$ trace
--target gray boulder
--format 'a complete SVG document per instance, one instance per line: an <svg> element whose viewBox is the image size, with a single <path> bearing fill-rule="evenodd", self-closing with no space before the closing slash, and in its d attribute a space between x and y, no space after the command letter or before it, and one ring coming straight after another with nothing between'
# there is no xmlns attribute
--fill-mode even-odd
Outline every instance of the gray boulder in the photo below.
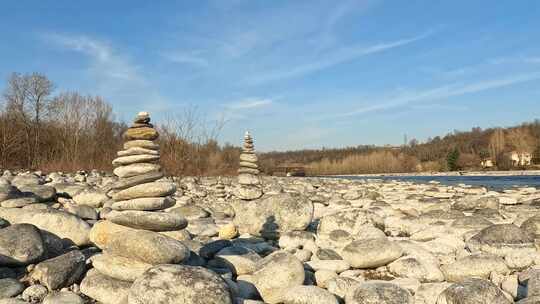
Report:
<svg viewBox="0 0 540 304"><path fill-rule="evenodd" d="M117 280L101 274L93 268L92 270L88 271L80 286L81 292L89 297L98 301L104 304L127 304L128 291L132 284L131 282Z"/></svg>
<svg viewBox="0 0 540 304"><path fill-rule="evenodd" d="M441 266L441 269L445 277L447 282L459 282L471 277L489 279L491 272L495 272L504 275L509 274L510 271L505 262L502 258L497 256L484 254L480 254L478 255L471 255L457 260L453 263Z"/></svg>
<svg viewBox="0 0 540 304"><path fill-rule="evenodd" d="M30 275L32 279L39 282L50 290L54 290L69 286L79 281L81 277L86 269L85 263L86 259L84 255L78 250L74 250L60 256L42 262L37 265Z"/></svg>
<svg viewBox="0 0 540 304"><path fill-rule="evenodd" d="M14 225L1 229L0 230L0 266L8 265L9 266L26 265L37 262L44 256L46 248L43 241L40 231L34 225L28 224L14 224Z"/></svg>
<svg viewBox="0 0 540 304"><path fill-rule="evenodd" d="M303 196L294 196L290 194L285 193L276 195L261 198L261 200L249 202L237 201L232 204L236 215L234 221L240 233L248 233L252 235L277 239L281 233L305 230L312 220L313 214L313 203Z"/></svg>
<svg viewBox="0 0 540 304"><path fill-rule="evenodd" d="M134 282L129 291L128 304L175 304L179 303L188 304L232 304L233 302L229 288L225 281L216 274L204 268L200 267L177 265L160 265L152 268L147 271L138 279Z"/></svg>
<svg viewBox="0 0 540 304"><path fill-rule="evenodd" d="M304 268L302 263L293 255L284 251L277 251L267 256L257 263L256 270L252 276L252 282L255 286L266 303L274 304L282 301L285 293L289 288L302 285L305 278Z"/></svg>
<svg viewBox="0 0 540 304"><path fill-rule="evenodd" d="M183 244L176 240L156 232L140 230L127 230L120 233L116 233L111 236L106 248L110 254L116 255L134 259L153 265L160 264L172 264L181 262L189 257L189 249Z"/></svg>
<svg viewBox="0 0 540 304"><path fill-rule="evenodd" d="M333 294L326 290L316 286L297 286L287 289L283 296L282 303L285 304L337 304L339 303L337 299Z"/></svg>
<svg viewBox="0 0 540 304"><path fill-rule="evenodd" d="M12 224L21 223L27 223L32 224L43 230L45 230L54 234L61 238L78 246L88 245L90 242L88 235L90 228L89 224L75 215L65 212L53 210L33 210L4 208L0 208L0 218L4 218Z"/></svg>
<svg viewBox="0 0 540 304"><path fill-rule="evenodd" d="M489 281L475 278L471 278L460 283L453 284L441 293L438 298L436 304L478 304L482 303L497 304L511 304L511 302L507 299L499 288Z"/></svg>
<svg viewBox="0 0 540 304"><path fill-rule="evenodd" d="M377 239L373 239L353 241L343 249L342 253L343 259L349 263L354 268L374 268L386 265L402 256L403 250L397 243L392 242L385 238L379 238Z"/></svg>
<svg viewBox="0 0 540 304"><path fill-rule="evenodd" d="M3 298L9 298L14 297L22 293L25 288L23 284L17 280L12 278L7 278L5 279L0 279L0 299Z"/></svg>
<svg viewBox="0 0 540 304"><path fill-rule="evenodd" d="M414 300L413 296L407 290L402 288L395 284L380 281L368 282L360 284L345 295L345 303L348 304L413 304Z"/></svg>
<svg viewBox="0 0 540 304"><path fill-rule="evenodd" d="M53 293L49 294L43 301L43 304L85 304L85 303L81 297L76 294L72 292L66 291L61 291L63 292Z"/></svg>
<svg viewBox="0 0 540 304"><path fill-rule="evenodd" d="M115 279L131 282L135 281L137 278L141 277L144 272L153 266L153 265L136 260L115 255L111 255L106 252L105 253L93 256L92 259L92 263L93 267L103 274Z"/></svg>

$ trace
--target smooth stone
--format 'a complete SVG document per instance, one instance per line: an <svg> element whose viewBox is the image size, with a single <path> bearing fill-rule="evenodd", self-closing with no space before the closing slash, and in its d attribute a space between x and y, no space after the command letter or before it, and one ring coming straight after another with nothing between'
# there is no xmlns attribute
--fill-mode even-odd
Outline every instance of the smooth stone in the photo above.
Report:
<svg viewBox="0 0 540 304"><path fill-rule="evenodd" d="M540 238L540 215L536 215L529 218L522 223L520 227L522 229L537 239Z"/></svg>
<svg viewBox="0 0 540 304"><path fill-rule="evenodd" d="M261 184L261 182L259 176L257 176L258 172L254 174L250 173L248 174L244 173L240 173L238 176L238 183L241 185L257 185Z"/></svg>
<svg viewBox="0 0 540 304"><path fill-rule="evenodd" d="M0 208L0 218L3 218L13 224L18 223L27 223L32 224L42 230L45 230L56 235L65 240L73 243L78 246L82 246L90 244L88 234L90 230L90 226L87 222L72 214L66 212L53 210L32 210L4 208Z"/></svg>
<svg viewBox="0 0 540 304"><path fill-rule="evenodd" d="M0 299L0 304L30 304L27 302L19 299L13 298L9 299Z"/></svg>
<svg viewBox="0 0 540 304"><path fill-rule="evenodd" d="M340 273L350 269L350 264L347 262L343 260L313 260L306 262L306 265L310 267L312 269L316 271L321 270L329 270L338 273Z"/></svg>
<svg viewBox="0 0 540 304"><path fill-rule="evenodd" d="M57 293L52 293L50 294L44 299L42 304L85 304L84 300L79 296L76 294L72 292L66 291L62 291Z"/></svg>
<svg viewBox="0 0 540 304"><path fill-rule="evenodd" d="M127 178L139 175L142 175L150 173L155 173L160 171L162 167L158 164L146 163L136 163L130 165L118 167L113 170L113 173L117 176L121 178Z"/></svg>
<svg viewBox="0 0 540 304"><path fill-rule="evenodd" d="M104 304L127 304L128 292L132 284L133 283L114 279L100 273L94 269L90 269L80 284L80 289L83 294Z"/></svg>
<svg viewBox="0 0 540 304"><path fill-rule="evenodd" d="M159 231L159 233L179 241L187 241L192 239L191 235L187 230L183 229L184 230L168 231Z"/></svg>
<svg viewBox="0 0 540 304"><path fill-rule="evenodd" d="M105 251L103 254L99 254L92 257L92 263L93 267L103 274L112 278L124 281L132 282L143 275L145 271L152 267L152 265L136 260L109 254Z"/></svg>
<svg viewBox="0 0 540 304"><path fill-rule="evenodd" d="M0 202L18 197L20 194L20 193L17 188L11 185L7 184L3 184L1 185L0 186Z"/></svg>
<svg viewBox="0 0 540 304"><path fill-rule="evenodd" d="M250 168L240 167L237 171L239 175L243 175L244 174L258 176L260 172L258 169ZM239 184L240 182L240 177L239 179Z"/></svg>
<svg viewBox="0 0 540 304"><path fill-rule="evenodd" d="M410 292L402 288L395 284L381 281L370 282L366 282L359 285L346 294L345 299L345 303L348 304L414 304L414 299Z"/></svg>
<svg viewBox="0 0 540 304"><path fill-rule="evenodd" d="M97 220L99 217L97 211L92 207L85 205L64 204L64 210L77 216L83 219Z"/></svg>
<svg viewBox="0 0 540 304"><path fill-rule="evenodd" d="M258 159L256 155L256 154L252 153L254 154L241 153L243 154L240 154L240 161L243 162L257 163Z"/></svg>
<svg viewBox="0 0 540 304"><path fill-rule="evenodd" d="M69 183L55 183L50 186L54 186L57 192L57 195L64 197L68 197L71 198L84 191L88 189L88 187L84 185Z"/></svg>
<svg viewBox="0 0 540 304"><path fill-rule="evenodd" d="M159 136L158 132L153 128L147 127L142 127L138 128L129 128L124 132L123 137L127 140L149 140L151 141L157 139Z"/></svg>
<svg viewBox="0 0 540 304"><path fill-rule="evenodd" d="M256 266L256 271L252 273L253 283L266 303L275 304L281 302L285 293L289 288L302 285L305 278L304 268L302 263L293 255L284 251L277 251L267 256L258 262Z"/></svg>
<svg viewBox="0 0 540 304"><path fill-rule="evenodd" d="M137 229L141 229L155 231L169 231L180 230L186 228L188 224L187 220L179 214L175 214L162 212L156 212L132 210L118 211L114 210L106 214L106 219L116 224L125 226Z"/></svg>
<svg viewBox="0 0 540 304"><path fill-rule="evenodd" d="M50 290L54 290L69 286L79 281L86 269L85 263L86 259L84 255L79 250L74 250L60 256L47 260L36 265L30 276L33 280L38 281Z"/></svg>
<svg viewBox="0 0 540 304"><path fill-rule="evenodd" d="M142 277L135 281L129 291L128 304L229 304L233 303L230 289L223 279L213 272L201 267L197 267L180 265L160 265L152 268L145 272Z"/></svg>
<svg viewBox="0 0 540 304"><path fill-rule="evenodd" d="M231 203L236 215L234 219L234 223L237 227L240 234L247 233L256 236L263 236L267 238L271 238L278 239L281 234L293 231L304 231L312 221L314 208L313 203L303 196L296 196L286 193L276 195L268 196L255 203L250 202L238 201Z"/></svg>
<svg viewBox="0 0 540 304"><path fill-rule="evenodd" d="M221 250L216 254L214 258L217 265L225 268L229 268L234 274L239 275L249 274L256 270L256 263L262 259L256 252L250 249L243 247L235 246L231 246L225 248Z"/></svg>
<svg viewBox="0 0 540 304"><path fill-rule="evenodd" d="M151 197L149 198L140 198L115 202L111 205L111 209L116 210L132 210L149 211L166 209L174 206L176 202L174 198L168 197Z"/></svg>
<svg viewBox="0 0 540 304"><path fill-rule="evenodd" d="M249 162L240 161L239 166L240 167L256 169L258 169L258 167L257 163Z"/></svg>
<svg viewBox="0 0 540 304"><path fill-rule="evenodd" d="M151 172L145 174L137 175L126 178L121 178L111 186L111 189L116 190L121 190L129 188L137 185L156 181L164 177L163 172Z"/></svg>
<svg viewBox="0 0 540 304"><path fill-rule="evenodd" d="M0 298L9 298L14 297L22 293L25 288L23 284L17 280L12 278L6 278L4 279L0 279Z"/></svg>
<svg viewBox="0 0 540 304"><path fill-rule="evenodd" d="M5 266L15 266L32 264L40 260L45 255L46 248L39 229L33 225L29 224L14 224L14 225L1 229L0 230L0 265Z"/></svg>
<svg viewBox="0 0 540 304"><path fill-rule="evenodd" d="M120 233L116 233L112 235L107 245L108 253L138 260L152 265L161 264L173 264L181 262L189 257L189 250L185 245L178 241L156 232L141 230L127 230Z"/></svg>
<svg viewBox="0 0 540 304"><path fill-rule="evenodd" d="M210 215L209 212L198 206L190 204L191 205L187 205L173 208L174 209L169 210L170 213L174 213L179 214L186 218L189 221L202 218L206 218Z"/></svg>
<svg viewBox="0 0 540 304"><path fill-rule="evenodd" d="M254 200L259 198L263 195L262 188L261 190L258 186L252 185L239 185L233 189L233 194L240 199L245 200Z"/></svg>
<svg viewBox="0 0 540 304"><path fill-rule="evenodd" d="M176 192L176 184L169 182L152 182L138 185L125 189L113 194L113 199L116 201L130 200L130 199L150 197L163 197L171 195Z"/></svg>
<svg viewBox="0 0 540 304"><path fill-rule="evenodd" d="M38 185L42 183L41 179L37 176L32 174L24 174L22 175L18 175L14 176L11 180L11 184L19 188L23 186L30 185Z"/></svg>
<svg viewBox="0 0 540 304"><path fill-rule="evenodd" d="M113 166L117 167L120 166L124 166L137 163L149 163L157 161L161 158L160 157L159 155L140 154L138 155L123 156L117 158L112 161Z"/></svg>
<svg viewBox="0 0 540 304"><path fill-rule="evenodd" d="M534 237L524 230L512 224L496 224L483 229L472 237L465 243L472 252L481 251L498 255L505 255L508 251L529 249L534 250Z"/></svg>
<svg viewBox="0 0 540 304"><path fill-rule="evenodd" d="M41 303L44 298L48 295L48 291L47 288L39 284L34 284L25 289L22 294L22 299L29 302L34 303Z"/></svg>
<svg viewBox="0 0 540 304"><path fill-rule="evenodd" d="M10 208L21 208L29 205L38 203L38 199L34 196L27 196L29 197L24 197L8 199L1 202L0 205L1 207Z"/></svg>
<svg viewBox="0 0 540 304"><path fill-rule="evenodd" d="M336 297L331 293L325 289L314 286L296 286L290 288L286 290L283 296L282 303L285 304L337 304L339 303Z"/></svg>
<svg viewBox="0 0 540 304"><path fill-rule="evenodd" d="M108 196L104 193L100 191L96 190L86 190L82 192L73 197L73 201L78 205L84 205L89 206L94 208L98 208L102 207L105 202L109 200Z"/></svg>
<svg viewBox="0 0 540 304"><path fill-rule="evenodd" d="M341 299L345 297L348 292L353 289L361 283L360 279L342 276L339 276L334 278L330 279L326 282L327 290L333 294L341 298Z"/></svg>
<svg viewBox="0 0 540 304"><path fill-rule="evenodd" d="M385 238L380 238L376 239L372 239L353 241L343 249L342 254L343 259L349 263L354 268L375 268L380 266L384 266L392 262L401 257L403 251L401 247L394 242L392 242Z"/></svg>
<svg viewBox="0 0 540 304"><path fill-rule="evenodd" d="M23 195L27 194L31 194L37 198L39 203L40 202L45 202L50 201L54 199L56 195L56 190L54 187L46 185L22 185L24 186L19 186L18 188L23 194Z"/></svg>
<svg viewBox="0 0 540 304"><path fill-rule="evenodd" d="M114 235L118 233L122 233L126 231L135 231L135 229L116 224L109 221L99 221L93 225L89 233L89 240L97 246L102 249L106 249L111 239Z"/></svg>
<svg viewBox="0 0 540 304"><path fill-rule="evenodd" d="M139 155L143 154L148 155L155 155L159 156L160 155L159 151L144 148L140 147L133 147L126 150L122 150L117 152L117 156L121 157L135 155Z"/></svg>
<svg viewBox="0 0 540 304"><path fill-rule="evenodd" d="M159 145L149 140L132 140L124 142L123 149L127 150L131 148L141 148L155 150L159 150Z"/></svg>
<svg viewBox="0 0 540 304"><path fill-rule="evenodd" d="M453 263L441 266L441 269L445 277L447 282L459 282L471 277L489 279L491 273L494 272L504 275L509 274L510 271L503 259L497 256L484 254L478 255L471 255L457 260Z"/></svg>
<svg viewBox="0 0 540 304"><path fill-rule="evenodd" d="M492 283L490 281L476 278L471 278L459 283L455 283L442 292L439 296L436 303L439 304L475 304L479 303L500 304L510 304L511 302L507 299L499 288Z"/></svg>

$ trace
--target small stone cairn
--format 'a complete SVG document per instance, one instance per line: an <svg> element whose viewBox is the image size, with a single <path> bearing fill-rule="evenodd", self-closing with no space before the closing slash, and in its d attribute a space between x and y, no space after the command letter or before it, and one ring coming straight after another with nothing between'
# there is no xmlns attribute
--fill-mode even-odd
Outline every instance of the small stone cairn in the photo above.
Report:
<svg viewBox="0 0 540 304"><path fill-rule="evenodd" d="M252 200L260 198L263 194L262 190L261 181L259 177L258 160L257 156L255 153L253 140L249 132L245 132L243 150L240 156L240 162L238 172L238 185L234 192L235 196L243 200Z"/></svg>
<svg viewBox="0 0 540 304"><path fill-rule="evenodd" d="M104 214L105 221L96 225L104 225L104 229L111 235L103 244L96 244L103 250L102 254L93 259L94 266L100 273L118 280L132 282L151 266L159 264L172 264L180 262L189 256L189 250L180 241L168 236L186 228L187 220L179 214L165 212L163 210L174 206L176 202L171 196L177 191L175 183L164 181L159 181L163 176L159 162L160 158L159 147L154 141L159 137L158 133L150 122L149 114L145 112L140 112L132 125L123 135L125 139L124 150L117 152L118 157L113 160L114 174L120 178L112 187L108 194L114 202L110 206L110 210Z"/></svg>

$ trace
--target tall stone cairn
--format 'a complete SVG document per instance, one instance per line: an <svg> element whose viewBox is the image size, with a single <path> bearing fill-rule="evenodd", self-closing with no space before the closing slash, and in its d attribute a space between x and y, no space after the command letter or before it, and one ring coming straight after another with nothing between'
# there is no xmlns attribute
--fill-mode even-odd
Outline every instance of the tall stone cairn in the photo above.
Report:
<svg viewBox="0 0 540 304"><path fill-rule="evenodd" d="M245 200L253 200L261 197L263 193L262 190L261 181L259 177L258 160L257 156L255 153L253 140L249 132L245 132L243 150L240 156L240 160L238 172L238 185L235 190L234 194L239 198Z"/></svg>
<svg viewBox="0 0 540 304"><path fill-rule="evenodd" d="M149 114L145 112L140 112L132 125L123 135L126 141L122 150L117 153L118 157L113 160L114 174L120 178L112 187L108 194L113 200L109 211L102 216L107 220L95 224L90 234L91 240L102 249L103 253L92 258L94 267L99 273L110 278L126 282L134 282L146 269L159 264L173 264L181 262L189 257L189 249L173 236L187 227L187 220L179 214L165 212L164 210L174 206L176 202L171 196L176 192L176 186L173 182L159 181L164 175L159 164L160 156L158 143L153 142L159 137L158 133L150 122Z"/></svg>

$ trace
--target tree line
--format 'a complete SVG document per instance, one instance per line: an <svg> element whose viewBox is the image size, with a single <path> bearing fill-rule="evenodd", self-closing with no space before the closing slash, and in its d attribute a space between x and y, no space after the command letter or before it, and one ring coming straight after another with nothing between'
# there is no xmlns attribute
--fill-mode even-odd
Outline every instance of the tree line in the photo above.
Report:
<svg viewBox="0 0 540 304"><path fill-rule="evenodd" d="M55 84L44 75L37 73L25 74L13 73L8 79L0 103L0 169L39 169L44 171L111 170L111 162L116 156L116 152L122 148L122 134L129 125L116 119L111 105L100 96L84 95L77 92L55 92ZM163 123L156 126L161 135L159 139L163 166L170 174L179 175L230 174L236 171L240 149L227 144L222 147L217 144L217 137L222 124L218 123L211 125L202 120L195 108L190 108L169 117Z"/></svg>
<svg viewBox="0 0 540 304"><path fill-rule="evenodd" d="M0 169L39 169L44 171L111 170L111 162L122 147L122 134L129 125L115 118L112 107L104 98L71 91L57 92L54 83L44 75L37 73L25 74L13 73L8 79L0 101ZM485 129L475 128L465 132L455 131L442 137L430 138L422 143L415 139L400 147L385 147L361 145L355 147L312 149L294 151L259 153L260 165L264 173L272 173L276 167L289 165L304 166L308 174L348 174L462 170L479 170L487 160L493 165L492 169L506 170L516 168L510 157L510 152L516 152L521 156L531 154L533 163L540 163L540 119L514 127ZM177 114L168 116L156 127L160 133L161 161L165 170L171 175L233 175L237 171L240 148L229 144L219 145L217 140L225 122L207 122L196 108L190 107Z"/></svg>
<svg viewBox="0 0 540 304"><path fill-rule="evenodd" d="M540 160L540 119L517 126L502 128L495 128L483 129L476 127L464 132L457 130L442 137L438 136L427 140L422 143L415 139L399 147L361 146L338 149L321 149L265 153L260 157L264 169L270 173L276 166L291 164L305 166L308 173L312 175L333 174L389 173L406 172L434 172L464 170L501 170L539 168ZM512 152L520 158L531 157L531 166L522 166L511 159ZM486 168L486 164L493 165Z"/></svg>

